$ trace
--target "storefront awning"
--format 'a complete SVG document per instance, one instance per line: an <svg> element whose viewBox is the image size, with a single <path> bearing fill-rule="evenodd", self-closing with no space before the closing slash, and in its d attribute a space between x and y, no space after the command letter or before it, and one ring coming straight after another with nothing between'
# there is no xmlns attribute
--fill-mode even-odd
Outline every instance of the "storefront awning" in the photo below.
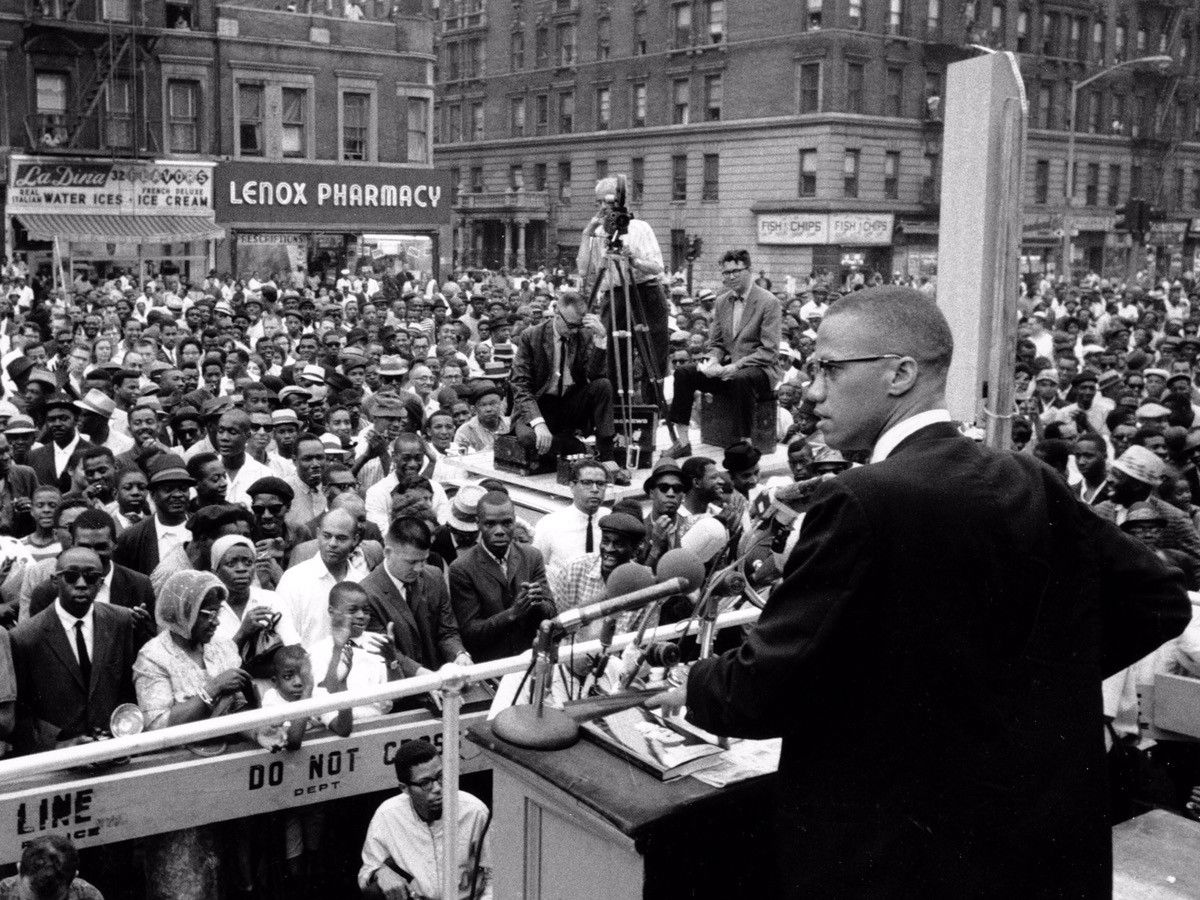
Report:
<svg viewBox="0 0 1200 900"><path fill-rule="evenodd" d="M154 216L24 213L19 216L31 239L49 241L55 239L94 243L173 243L224 237L224 229L209 220L188 216Z"/></svg>

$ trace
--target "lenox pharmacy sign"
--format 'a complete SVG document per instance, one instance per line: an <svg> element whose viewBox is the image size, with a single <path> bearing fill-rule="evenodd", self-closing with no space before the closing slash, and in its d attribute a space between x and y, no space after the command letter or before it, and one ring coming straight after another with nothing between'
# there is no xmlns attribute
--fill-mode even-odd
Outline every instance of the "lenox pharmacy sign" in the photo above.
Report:
<svg viewBox="0 0 1200 900"><path fill-rule="evenodd" d="M450 222L450 186L448 173L433 169L415 169L394 167L234 161L217 164L215 188L217 221L226 224L327 225L353 226L357 230L378 226L444 225Z"/></svg>

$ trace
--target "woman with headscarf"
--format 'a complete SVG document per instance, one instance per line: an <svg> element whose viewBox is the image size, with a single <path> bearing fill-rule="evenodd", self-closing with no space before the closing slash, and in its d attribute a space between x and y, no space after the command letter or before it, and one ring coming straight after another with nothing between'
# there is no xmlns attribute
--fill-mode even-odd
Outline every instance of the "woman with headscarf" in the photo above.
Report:
<svg viewBox="0 0 1200 900"><path fill-rule="evenodd" d="M246 695L251 686L250 678L241 668L238 651L232 640L215 638L222 604L226 601L229 592L213 573L187 570L170 575L158 593L155 617L161 632L143 646L134 665L135 690L148 730L196 721L233 712L247 705ZM208 826L162 834L146 841L146 900L200 900L220 896L220 864L215 830Z"/></svg>
<svg viewBox="0 0 1200 900"><path fill-rule="evenodd" d="M257 557L255 545L249 538L239 534L229 534L217 538L211 546L211 569L228 591L225 601L221 604L216 633L216 639L232 640L240 651L264 629L272 626L284 645L299 644L300 640L288 613L281 609L275 598L275 592L263 589L255 582L256 561Z"/></svg>

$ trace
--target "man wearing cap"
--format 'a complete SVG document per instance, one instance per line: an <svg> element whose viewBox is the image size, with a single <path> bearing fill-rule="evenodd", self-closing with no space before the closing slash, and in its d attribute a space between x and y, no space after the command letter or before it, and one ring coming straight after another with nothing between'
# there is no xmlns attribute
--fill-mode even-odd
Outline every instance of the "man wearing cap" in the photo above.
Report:
<svg viewBox="0 0 1200 900"><path fill-rule="evenodd" d="M1162 483L1166 470L1165 464L1156 454L1142 446L1133 445L1111 464L1112 474L1109 499L1093 506L1093 510L1102 517L1119 525L1123 524L1130 508L1136 503L1144 503L1164 519L1163 547L1183 552L1200 567L1200 537L1187 515L1158 496L1156 490Z"/></svg>
<svg viewBox="0 0 1200 900"><path fill-rule="evenodd" d="M116 456L134 449L134 442L132 438L110 428L110 421L116 408L114 401L101 391L94 389L87 391L82 400L75 401L75 405L80 412L79 432L94 445L108 447Z"/></svg>
<svg viewBox="0 0 1200 900"><path fill-rule="evenodd" d="M35 423L44 424L45 416L47 412L49 399L54 396L57 389L57 382L53 373L41 368L31 368L25 382L22 394L26 413L34 419Z"/></svg>
<svg viewBox="0 0 1200 900"><path fill-rule="evenodd" d="M480 485L465 485L459 489L451 501L447 522L435 529L431 551L447 566L453 563L461 553L478 541L478 501L488 490Z"/></svg>
<svg viewBox="0 0 1200 900"><path fill-rule="evenodd" d="M1092 370L1085 370L1072 379L1074 402L1064 407L1059 411L1058 420L1073 418L1076 413L1083 411L1092 430L1102 435L1107 434L1106 418L1115 406L1114 401L1098 394L1098 374Z"/></svg>
<svg viewBox="0 0 1200 900"><path fill-rule="evenodd" d="M3 431L9 441L12 450L13 462L20 465L29 466L29 456L37 434L37 430L31 417L24 414L18 414L11 417Z"/></svg>
<svg viewBox="0 0 1200 900"><path fill-rule="evenodd" d="M634 561L647 533L645 523L631 511L611 512L599 520L600 539L598 552L584 555L549 574L549 585L558 611L563 612L604 599L606 582L614 570L624 563ZM618 631L627 630L631 622L642 613L638 611L617 615ZM595 637L600 629L594 624L585 631L588 637Z"/></svg>
<svg viewBox="0 0 1200 900"><path fill-rule="evenodd" d="M460 453L473 453L494 449L496 435L509 433L510 425L508 418L503 415L503 393L495 383L490 381L476 381L466 386L474 407L474 415L456 430L454 441Z"/></svg>
<svg viewBox="0 0 1200 900"><path fill-rule="evenodd" d="M115 562L148 576L152 573L160 561L173 551L182 547L191 541L191 534L186 525L189 490L195 483L180 457L170 454L162 454L151 461L149 475L150 494L154 502L155 515L146 517L119 534L113 556Z"/></svg>
<svg viewBox="0 0 1200 900"><path fill-rule="evenodd" d="M71 489L71 474L67 465L77 448L91 445L79 435L77 428L78 411L73 401L65 394L56 394L45 403L46 425L49 442L32 450L29 455L29 466L34 469L41 484L57 486L64 494Z"/></svg>
<svg viewBox="0 0 1200 900"><path fill-rule="evenodd" d="M539 551L518 543L513 538L516 521L515 507L508 495L491 490L479 498L477 507L479 538L475 544L464 549L449 567L450 597L464 645L476 660L483 661L518 654L528 648L541 621L557 613L547 584L544 564Z"/></svg>
<svg viewBox="0 0 1200 900"><path fill-rule="evenodd" d="M650 498L649 529L643 549L644 553L643 563L653 569L665 553L680 546L680 540L695 521L695 517L682 508L682 500L687 491L685 478L679 465L675 460L667 458L658 463L643 483L643 491Z"/></svg>
<svg viewBox="0 0 1200 900"><path fill-rule="evenodd" d="M188 447L182 455L185 461L200 453L209 452L216 452L216 432L222 414L233 407L231 397L222 396L203 399L201 407L203 430L203 436ZM198 392L201 397L203 392Z"/></svg>

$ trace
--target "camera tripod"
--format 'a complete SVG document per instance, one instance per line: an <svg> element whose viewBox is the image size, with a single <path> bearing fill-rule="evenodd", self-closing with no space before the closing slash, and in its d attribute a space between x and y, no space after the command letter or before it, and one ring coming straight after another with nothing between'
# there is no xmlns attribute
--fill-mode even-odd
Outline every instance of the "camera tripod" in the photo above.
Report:
<svg viewBox="0 0 1200 900"><path fill-rule="evenodd" d="M627 450L633 447L634 365L635 357L640 361L643 373L643 400L657 409L665 422L672 441L677 441L674 424L670 420L663 392L663 373L654 354L643 304L637 292L630 263L626 256L610 250L604 254L602 268L597 272L589 294L588 309L593 311L607 277L607 322L613 342L612 368L615 378L614 389L617 409L622 412L624 436Z"/></svg>

